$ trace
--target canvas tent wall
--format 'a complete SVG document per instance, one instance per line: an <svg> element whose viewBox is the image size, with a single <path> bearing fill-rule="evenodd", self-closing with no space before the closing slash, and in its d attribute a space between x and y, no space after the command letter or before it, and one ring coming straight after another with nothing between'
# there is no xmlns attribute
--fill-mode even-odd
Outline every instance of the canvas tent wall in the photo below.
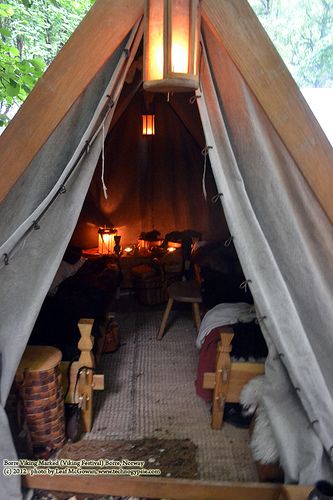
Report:
<svg viewBox="0 0 333 500"><path fill-rule="evenodd" d="M331 339L333 283L332 183L333 153L309 109L246 2L238 0L226 1L202 0L204 55L202 59L201 84L198 100L202 122L217 187L240 260L253 294L264 334L271 350L266 367L267 378L266 403L288 481L312 482L321 477L332 479L333 413ZM100 98L105 112L107 74L113 77L108 93L115 102L126 74L126 66L134 55L140 36L122 41L142 13L142 1L99 0L59 55L1 139L0 169L3 181L1 185L1 281L2 313L0 341L2 355L1 400L2 458L12 458L15 454L8 432L8 424L3 409L14 374L39 309L74 228L102 146L102 128L91 148L84 147L80 165L67 180L64 193L61 175L81 139L85 142L84 134ZM2 478L2 488L9 498L20 498L15 479ZM38 208L55 184L55 201L46 210ZM120 43L134 45L129 60ZM29 217L28 232L23 224Z"/></svg>

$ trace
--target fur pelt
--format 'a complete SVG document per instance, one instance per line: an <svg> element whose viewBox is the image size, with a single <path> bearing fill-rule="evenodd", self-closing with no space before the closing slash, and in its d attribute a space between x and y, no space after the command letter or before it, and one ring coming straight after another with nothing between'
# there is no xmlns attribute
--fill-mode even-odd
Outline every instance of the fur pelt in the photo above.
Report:
<svg viewBox="0 0 333 500"><path fill-rule="evenodd" d="M250 442L250 447L254 460L264 464L271 463L275 463L279 461L279 455L276 443L267 413L262 401L264 389L265 376L259 376L251 380L243 389L240 396L240 402L243 408L243 413L246 415L251 415L255 414L255 422Z"/></svg>

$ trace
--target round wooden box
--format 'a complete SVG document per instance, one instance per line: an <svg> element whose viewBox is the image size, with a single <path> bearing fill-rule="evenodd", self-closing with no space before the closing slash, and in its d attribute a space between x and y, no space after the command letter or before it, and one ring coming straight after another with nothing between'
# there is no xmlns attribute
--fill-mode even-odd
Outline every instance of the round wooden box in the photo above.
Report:
<svg viewBox="0 0 333 500"><path fill-rule="evenodd" d="M62 355L60 351L54 347L44 346L28 346L24 353L16 373L15 383L19 396L22 401L28 428L32 443L34 456L37 458L44 458L49 456L54 451L62 447L65 439L64 403L61 385L60 364Z"/></svg>

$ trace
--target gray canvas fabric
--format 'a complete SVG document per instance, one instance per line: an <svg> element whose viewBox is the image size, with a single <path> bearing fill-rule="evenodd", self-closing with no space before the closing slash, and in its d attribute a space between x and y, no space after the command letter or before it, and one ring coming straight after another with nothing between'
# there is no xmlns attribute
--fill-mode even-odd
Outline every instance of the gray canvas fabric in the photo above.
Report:
<svg viewBox="0 0 333 500"><path fill-rule="evenodd" d="M287 482L312 483L321 478L333 479L333 467L331 457L333 442L333 366L329 347L332 342L333 308L333 233L331 224L266 116L222 46L218 46L213 34L205 27L205 41L209 64L203 64L201 75L202 97L198 101L207 144L213 147L209 151L211 163L227 220L245 275L248 280L261 321L261 327L271 350L266 365L266 385L264 402L279 446L281 462L285 470Z"/></svg>
<svg viewBox="0 0 333 500"><path fill-rule="evenodd" d="M127 38L118 48L87 89L74 105L14 187L1 206L0 223L1 245L1 255L7 253L9 258L8 265L1 259L0 267L1 279L1 300L0 351L2 355L0 420L1 435L7 437L1 439L0 450L0 459L14 459L16 454L11 437L6 414L3 409L18 365L45 296L50 286L72 234L88 189L102 148L103 130L96 131L96 138L71 175L64 181L59 182L73 156L79 157L81 146L91 135L88 131L97 108L104 108L107 100L105 94L110 93L116 102L134 53L130 58L124 50L127 42ZM35 211L39 212L44 200L52 190L58 191L64 182L65 192L58 194L38 220L39 229L32 229L24 233L24 222ZM22 497L19 478L0 475L1 497L16 500ZM114 107L105 122L105 129L109 126ZM129 40L133 42L136 27ZM96 127L100 124L101 118L96 118Z"/></svg>

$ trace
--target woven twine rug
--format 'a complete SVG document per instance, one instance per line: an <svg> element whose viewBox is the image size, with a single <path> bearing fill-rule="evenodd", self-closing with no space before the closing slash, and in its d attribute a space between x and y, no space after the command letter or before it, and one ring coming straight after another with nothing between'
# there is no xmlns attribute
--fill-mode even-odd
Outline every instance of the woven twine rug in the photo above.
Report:
<svg viewBox="0 0 333 500"><path fill-rule="evenodd" d="M196 395L194 383L196 376L198 353L195 343L196 334L190 306L171 312L168 328L162 340L157 342L156 337L162 317L163 309L149 306L137 307L131 305L128 309L129 313L118 313L117 318L121 334L121 346L117 352L103 355L99 369L105 376L105 391L96 392L94 404L95 412L92 432L85 436L85 440L120 440L131 441L153 438L157 440L188 440L196 447L197 477L204 480L231 481L257 481L257 476L255 466L248 447L248 429L239 429L226 423L221 430L215 431L210 428L211 413L208 405Z"/></svg>
<svg viewBox="0 0 333 500"><path fill-rule="evenodd" d="M92 430L78 443L68 444L61 450L60 457L76 460L106 458L113 459L144 460L146 468L160 468L162 476L219 481L257 482L256 469L248 447L248 430L240 429L226 423L221 430L215 431L210 428L211 413L208 405L196 395L194 384L198 359L198 352L195 346L196 334L190 308L172 311L165 336L161 341L155 340L163 312L162 307L136 306L133 300L122 309L130 312L118 312L117 317L121 334L121 346L115 353L103 354L97 371L105 374L105 390L94 392L94 421ZM62 500L69 497L68 493L35 497ZM85 495L74 495L77 500L86 499Z"/></svg>

